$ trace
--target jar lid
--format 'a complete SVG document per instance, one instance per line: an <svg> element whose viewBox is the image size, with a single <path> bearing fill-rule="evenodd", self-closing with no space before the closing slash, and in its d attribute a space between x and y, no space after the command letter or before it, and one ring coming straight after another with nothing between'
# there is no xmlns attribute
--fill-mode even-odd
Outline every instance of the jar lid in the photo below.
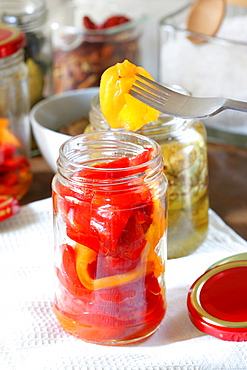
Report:
<svg viewBox="0 0 247 370"><path fill-rule="evenodd" d="M25 36L25 34L20 30L16 28L14 28L8 27L2 24L0 24L0 58L3 58L9 56L13 54L22 48L26 45Z"/></svg>
<svg viewBox="0 0 247 370"><path fill-rule="evenodd" d="M188 293L187 304L190 318L193 324L201 331L223 340L238 341L247 341L247 253L235 255L222 260L215 264L210 268L193 283Z"/></svg>
<svg viewBox="0 0 247 370"><path fill-rule="evenodd" d="M20 209L20 206L18 201L15 197L4 195L0 195L0 222L5 220L10 217L18 213Z"/></svg>

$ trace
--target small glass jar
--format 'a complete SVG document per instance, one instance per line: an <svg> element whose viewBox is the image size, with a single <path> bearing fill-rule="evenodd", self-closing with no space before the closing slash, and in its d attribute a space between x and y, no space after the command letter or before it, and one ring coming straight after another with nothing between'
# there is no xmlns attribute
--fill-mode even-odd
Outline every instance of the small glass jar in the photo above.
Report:
<svg viewBox="0 0 247 370"><path fill-rule="evenodd" d="M158 328L166 312L166 298L164 274L166 255L167 203L167 180L163 172L163 160L159 145L150 139L136 134L123 132L115 133L105 132L89 133L73 137L61 146L58 162L58 169L52 183L53 195L55 244L55 266L56 274L54 310L60 324L66 331L86 341L108 345L126 344L147 338Z"/></svg>
<svg viewBox="0 0 247 370"><path fill-rule="evenodd" d="M29 189L32 179L29 162L30 146L30 127L28 115L29 109L29 98L27 78L28 72L27 68L24 62L24 56L25 34L20 30L0 25L0 195L7 195L15 197L19 199L23 197Z"/></svg>
<svg viewBox="0 0 247 370"><path fill-rule="evenodd" d="M17 27L26 33L26 42L24 58L29 71L29 76L30 104L32 106L43 98L51 93L51 56L50 35L50 31L47 25L48 12L47 10L45 0L1 0L0 21L11 27Z"/></svg>
<svg viewBox="0 0 247 370"><path fill-rule="evenodd" d="M129 7L116 1L106 4L100 0L93 1L89 0L85 0L79 5L69 5L54 14L50 16L53 63L53 93L55 94L71 90L99 86L102 73L109 67L126 59L130 60L133 64L140 64L142 57L142 44L141 40L144 21L146 17L141 13L140 8ZM101 28L97 28L101 25L110 17L114 21L117 16L123 16L130 20L122 24ZM85 17L89 18L97 25L96 29L88 28L83 21Z"/></svg>
<svg viewBox="0 0 247 370"><path fill-rule="evenodd" d="M164 172L169 182L168 221L168 258L172 258L181 257L190 254L200 246L207 236L208 224L208 210L209 206L208 191L208 175L207 154L206 131L204 125L199 121L170 117L165 115L161 115L157 122L152 122L144 126L138 133L151 138L157 142L161 147L164 160ZM93 100L89 115L90 125L85 131L112 130L103 117L100 109L99 96L96 96Z"/></svg>

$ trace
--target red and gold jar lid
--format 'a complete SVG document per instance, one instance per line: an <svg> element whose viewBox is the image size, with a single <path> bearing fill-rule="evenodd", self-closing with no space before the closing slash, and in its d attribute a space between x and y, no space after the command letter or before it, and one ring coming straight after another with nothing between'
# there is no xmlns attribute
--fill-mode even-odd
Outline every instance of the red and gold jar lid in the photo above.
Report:
<svg viewBox="0 0 247 370"><path fill-rule="evenodd" d="M15 53L26 45L26 41L24 32L17 28L12 28L0 23L0 58L4 58L9 56Z"/></svg>
<svg viewBox="0 0 247 370"><path fill-rule="evenodd" d="M18 213L20 209L20 206L18 201L15 197L4 195L0 195L0 222L5 220L10 217Z"/></svg>
<svg viewBox="0 0 247 370"><path fill-rule="evenodd" d="M247 253L242 253L237 255L232 256L220 261L212 266L202 275L197 279L191 287L188 294L187 303L190 318L193 324L201 331L214 336L223 340L236 341L247 341Z"/></svg>

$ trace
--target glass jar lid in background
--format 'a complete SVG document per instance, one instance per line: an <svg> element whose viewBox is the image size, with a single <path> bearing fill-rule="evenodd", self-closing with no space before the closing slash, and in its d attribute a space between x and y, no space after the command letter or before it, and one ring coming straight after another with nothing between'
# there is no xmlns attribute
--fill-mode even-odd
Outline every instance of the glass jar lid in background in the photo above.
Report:
<svg viewBox="0 0 247 370"><path fill-rule="evenodd" d="M15 53L26 45L25 36L23 32L21 30L8 27L2 24L0 24L0 58L4 58Z"/></svg>

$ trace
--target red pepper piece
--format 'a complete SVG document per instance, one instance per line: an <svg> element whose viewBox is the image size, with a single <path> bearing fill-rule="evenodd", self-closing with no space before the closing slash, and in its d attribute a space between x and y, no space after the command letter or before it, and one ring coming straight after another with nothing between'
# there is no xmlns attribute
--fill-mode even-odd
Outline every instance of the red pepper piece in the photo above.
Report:
<svg viewBox="0 0 247 370"><path fill-rule="evenodd" d="M116 15L118 16L113 16L108 18L102 25L101 28L108 28L112 27L117 26L130 21L130 19L126 17L121 15Z"/></svg>
<svg viewBox="0 0 247 370"><path fill-rule="evenodd" d="M14 157L9 157L5 159L3 164L0 167L0 172L2 172L14 170L18 170L23 167L28 167L29 165L27 159L23 156L18 156Z"/></svg>
<svg viewBox="0 0 247 370"><path fill-rule="evenodd" d="M137 222L136 221L135 215L134 211L131 217L130 217L126 226L120 236L117 247L117 254L124 258L137 259L140 255L146 244L145 235L143 230L142 225Z"/></svg>
<svg viewBox="0 0 247 370"><path fill-rule="evenodd" d="M71 246L67 244L61 245L62 253L62 266L61 270L57 268L56 271L58 278L63 286L73 295L79 297L88 298L92 296L91 292L84 287L81 283L78 277L76 270L76 263L75 250Z"/></svg>
<svg viewBox="0 0 247 370"><path fill-rule="evenodd" d="M129 250L128 258L135 259L139 256L145 245L144 235L150 223L150 218L152 207L147 205L152 205L152 195L150 189L144 185L140 186L139 182L142 181L139 177L130 180L124 184L116 185L109 177L102 181L103 173L114 178L117 176L123 177L121 168L127 168L129 176L136 172L135 166L146 162L150 156L151 150L147 148L137 156L120 158L107 163L103 163L95 168L82 170L82 171L73 175L75 179L81 175L95 182L97 178L105 185L98 192L96 187L92 190L92 184L85 181L78 184L78 191L62 186L60 186L59 191L60 196L54 195L55 202L63 215L67 228L67 235L73 240L95 251L106 254L110 251L116 251L120 237L128 224L127 228L132 236L132 240L124 231L120 244L120 251ZM128 222L134 209L144 213L145 220L140 218L140 213L137 214L137 218L132 218L133 224ZM110 171L100 171L101 167L103 169L107 168ZM135 187L137 181L138 186Z"/></svg>
<svg viewBox="0 0 247 370"><path fill-rule="evenodd" d="M157 279L153 274L148 274L150 275L147 275L145 280L146 290L146 297L148 301L148 297L152 294L156 295L160 294L161 290L159 283Z"/></svg>
<svg viewBox="0 0 247 370"><path fill-rule="evenodd" d="M83 233L79 231L75 230L75 228L69 225L67 225L67 234L69 238L80 244L84 245L98 253L100 252L106 254L108 251L104 246L99 240L97 236L91 235L88 233Z"/></svg>
<svg viewBox="0 0 247 370"><path fill-rule="evenodd" d="M5 144L0 144L0 165L4 162L5 158L11 157L15 154L16 150L16 146L10 143L3 143Z"/></svg>
<svg viewBox="0 0 247 370"><path fill-rule="evenodd" d="M140 265L141 261L140 259L133 260L120 257L116 252L111 252L105 256L101 254L98 254L97 263L97 267L96 278L100 278L109 276L120 275L132 271ZM123 289L123 287L120 288Z"/></svg>
<svg viewBox="0 0 247 370"><path fill-rule="evenodd" d="M151 158L152 148L145 148L141 153L135 156L129 157L125 157L114 160L109 162L96 165L92 168L88 168L76 173L73 177L80 177L92 179L97 180L106 180L119 178L123 177L132 176L141 170L133 167L146 163ZM105 169L111 169L114 171L100 171L100 168ZM144 170L147 168L146 166L142 169ZM128 171L125 170L128 169Z"/></svg>
<svg viewBox="0 0 247 370"><path fill-rule="evenodd" d="M83 24L86 29L94 30L99 29L103 29L112 27L117 26L130 21L130 19L122 15L115 15L117 16L112 16L107 19L104 23L100 25L96 25L91 19L89 16L84 16L83 19Z"/></svg>
<svg viewBox="0 0 247 370"><path fill-rule="evenodd" d="M91 214L90 223L97 232L98 238L100 241L108 251L110 250L115 251L120 236L127 223L132 212L133 211L129 209L125 210L121 210L120 208L109 205L105 205L102 202L102 206L97 207L93 207Z"/></svg>
<svg viewBox="0 0 247 370"><path fill-rule="evenodd" d="M0 183L6 186L13 186L17 184L18 184L19 179L16 173L12 171L2 174L0 172Z"/></svg>
<svg viewBox="0 0 247 370"><path fill-rule="evenodd" d="M86 15L83 19L83 24L86 29L90 29L92 30L97 29L97 27L93 21L87 16Z"/></svg>

